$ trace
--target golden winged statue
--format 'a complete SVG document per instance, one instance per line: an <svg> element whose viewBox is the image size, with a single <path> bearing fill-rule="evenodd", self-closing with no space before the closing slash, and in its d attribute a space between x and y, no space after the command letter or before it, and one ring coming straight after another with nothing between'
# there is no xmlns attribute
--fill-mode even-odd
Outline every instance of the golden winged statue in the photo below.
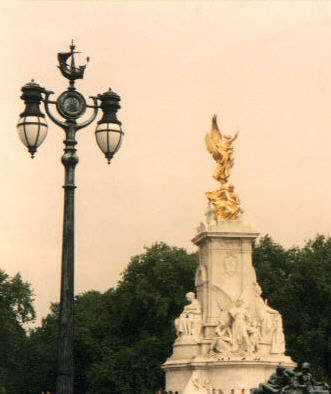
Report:
<svg viewBox="0 0 331 394"><path fill-rule="evenodd" d="M212 155L218 165L213 175L214 179L221 183L220 189L215 191L206 193L208 200L214 205L216 212L216 221L233 221L238 219L241 211L239 198L234 191L234 186L227 181L234 163L234 152L233 143L238 135L237 131L234 136L222 135L218 127L216 114L212 119L212 126L210 131L206 136L206 143L207 149Z"/></svg>

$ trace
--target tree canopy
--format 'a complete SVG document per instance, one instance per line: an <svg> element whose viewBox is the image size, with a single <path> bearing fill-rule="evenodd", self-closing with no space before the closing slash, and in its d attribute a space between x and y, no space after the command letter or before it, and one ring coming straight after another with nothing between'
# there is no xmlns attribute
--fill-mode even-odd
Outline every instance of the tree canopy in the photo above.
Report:
<svg viewBox="0 0 331 394"><path fill-rule="evenodd" d="M194 290L194 275L197 265L197 255L188 253L183 249L169 246L163 243L158 243L146 249L144 254L133 256L116 289L112 288L102 294L96 291L89 291L76 297L75 306L75 392L82 393L115 394L129 394L154 393L164 385L164 375L160 366L170 354L175 337L173 322L185 304L185 293ZM43 390L53 391L55 384L56 359L57 309L53 305L53 311L42 321L42 326L34 330L30 338L30 359L37 362L30 363L29 373L33 375L28 393L38 393Z"/></svg>
<svg viewBox="0 0 331 394"><path fill-rule="evenodd" d="M24 324L34 320L35 318L35 311L33 307L33 294L29 283L23 281L20 274L11 277L2 270L0 270L0 336L1 340L0 355L0 391L9 394L16 394L22 390L25 384L24 379L25 373L24 366L22 362L25 353L26 337L26 332Z"/></svg>
<svg viewBox="0 0 331 394"><path fill-rule="evenodd" d="M197 265L197 255L161 242L145 249L145 253L132 257L117 286L105 292L91 291L78 295L75 300L75 392L82 394L153 394L164 385L164 376L161 365L171 353L175 335L173 321L180 314L185 303L185 293L194 290L194 276ZM331 267L331 239L319 235L313 240L308 242L301 248L297 247L287 249L274 242L269 236L262 237L254 246L253 261L262 290L270 305L280 311L283 317L287 343L287 352L296 362L309 361L313 366L315 374L323 379L330 379L331 361L331 285L330 281ZM23 391L16 390L15 394L38 394L42 391L54 391L57 353L58 305L53 304L50 313L26 340L25 348L27 352L23 380L26 386ZM16 315L15 325L23 335L22 322L34 316L27 304L10 303L7 312Z"/></svg>
<svg viewBox="0 0 331 394"><path fill-rule="evenodd" d="M89 392L101 394L111 392L115 394L126 393L153 393L163 386L164 378L160 365L170 354L175 335L173 321L180 312L185 302L184 296L187 291L194 289L194 273L197 266L197 254L189 254L185 250L169 246L163 243L158 243L146 249L145 253L132 258L117 288L104 293L102 306L103 310L98 329L99 335L97 348L98 352L89 368L86 375L89 381Z"/></svg>
<svg viewBox="0 0 331 394"><path fill-rule="evenodd" d="M318 375L330 381L331 375L331 239L318 234L315 239L307 242L303 248L295 247L287 250L272 241L270 237L266 236L259 241L254 250L253 259L257 274L258 280L263 290L264 295L269 301L272 306L279 310L283 317L287 344L287 352L297 361L309 361Z"/></svg>

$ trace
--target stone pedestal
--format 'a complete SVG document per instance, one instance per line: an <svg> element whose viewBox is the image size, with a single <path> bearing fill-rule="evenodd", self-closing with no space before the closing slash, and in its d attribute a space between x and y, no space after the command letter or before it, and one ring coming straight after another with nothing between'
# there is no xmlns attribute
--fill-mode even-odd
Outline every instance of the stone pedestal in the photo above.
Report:
<svg viewBox="0 0 331 394"><path fill-rule="evenodd" d="M263 360L214 360L202 356L189 360L174 360L170 359L163 365L166 372L166 391L181 394L191 394L195 393L202 394L249 394L252 388L258 387L259 383L267 381L276 368L280 361L270 360L271 361ZM285 359L282 363L285 367L293 367L294 364Z"/></svg>
<svg viewBox="0 0 331 394"><path fill-rule="evenodd" d="M280 363L286 367L293 367L294 363L285 353L285 342L281 315L262 299L260 287L256 281L256 275L252 263L252 244L258 235L254 229L240 221L213 223L207 225L201 224L192 242L198 246L200 262L196 274L196 300L189 299L191 303L186 307L176 323L178 337L173 348L173 354L163 365L166 375L166 390L185 394L218 392L243 394L243 390L248 391L262 382L266 381ZM188 325L192 330L180 329L181 325ZM201 314L200 320L196 318L197 312Z"/></svg>

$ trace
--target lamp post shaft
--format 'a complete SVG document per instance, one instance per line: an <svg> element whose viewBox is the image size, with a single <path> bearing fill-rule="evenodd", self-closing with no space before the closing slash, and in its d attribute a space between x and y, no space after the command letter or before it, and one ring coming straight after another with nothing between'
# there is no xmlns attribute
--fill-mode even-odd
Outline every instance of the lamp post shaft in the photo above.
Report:
<svg viewBox="0 0 331 394"><path fill-rule="evenodd" d="M33 157L37 149L45 139L48 126L44 115L39 108L43 101L46 113L51 120L65 131L64 150L62 160L65 170L63 234L62 251L61 286L58 347L58 366L56 388L56 394L74 394L74 259L75 195L75 168L78 162L78 158L76 154L76 132L90 125L96 118L100 107L104 115L99 122L95 132L97 143L109 162L120 147L123 134L121 123L116 117L116 113L119 108L120 96L110 89L105 93L90 97L93 101L93 105L88 105L83 95L75 89L75 79L83 79L86 65L77 67L74 58L76 53L73 41L70 47L70 52L58 52L59 68L63 76L69 80L69 87L54 101L49 99L53 92L42 87L33 80L22 87L22 98L26 106L17 125L19 136L21 140ZM93 112L88 119L80 123L76 122L84 115L87 108L92 108ZM55 105L60 118L53 114L49 105ZM67 62L71 56L71 64Z"/></svg>
<svg viewBox="0 0 331 394"><path fill-rule="evenodd" d="M74 122L68 122L67 127L64 127L66 134L64 153L62 157L62 162L65 168L64 201L64 209L63 232L62 255L61 289L60 310L59 340L58 349L58 372L56 394L73 394L74 390L74 369L73 350L74 326L73 322L74 312L74 247L75 191L75 168L78 162L75 146L77 143L75 137L76 131Z"/></svg>

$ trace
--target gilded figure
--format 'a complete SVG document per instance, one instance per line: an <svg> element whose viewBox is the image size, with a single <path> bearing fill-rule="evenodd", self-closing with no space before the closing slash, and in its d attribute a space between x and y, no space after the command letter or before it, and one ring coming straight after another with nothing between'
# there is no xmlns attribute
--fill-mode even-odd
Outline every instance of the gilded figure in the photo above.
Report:
<svg viewBox="0 0 331 394"><path fill-rule="evenodd" d="M222 183L222 184L227 182L230 175L230 171L233 166L234 162L234 154L233 143L238 135L238 131L234 136L222 135L220 131L217 122L217 118L215 114L212 119L212 125L211 130L206 136L206 143L207 149L212 155L214 159L218 164L218 166L215 171L213 175L214 179Z"/></svg>
<svg viewBox="0 0 331 394"><path fill-rule="evenodd" d="M227 181L234 163L234 152L233 143L236 139L238 135L237 131L234 136L222 135L218 127L216 114L212 119L212 124L210 132L206 136L206 144L207 148L218 165L213 175L214 179L221 183L221 188L215 191L206 193L208 199L214 206L216 210L216 221L230 221L237 220L241 211L239 198L234 191L234 186Z"/></svg>

